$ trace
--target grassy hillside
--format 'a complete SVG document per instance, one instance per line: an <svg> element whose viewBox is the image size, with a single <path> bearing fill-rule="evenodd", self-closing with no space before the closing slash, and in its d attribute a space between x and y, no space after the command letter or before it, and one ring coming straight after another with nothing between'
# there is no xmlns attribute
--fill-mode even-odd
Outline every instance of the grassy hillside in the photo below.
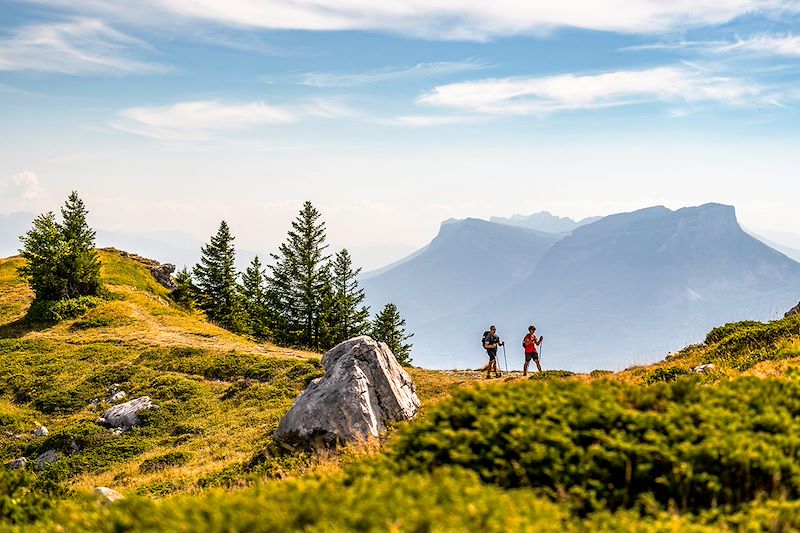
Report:
<svg viewBox="0 0 800 533"><path fill-rule="evenodd" d="M737 323L712 330L703 345L691 346L660 363L613 374L602 370L583 375L554 371L524 379L515 374L486 382L480 373L411 370L424 407L417 420L393 428L385 438L328 454L288 453L273 446L269 436L306 382L321 374L318 354L250 342L174 306L144 265L110 250L102 251L103 277L112 297L80 318L48 326L26 324L22 319L32 296L16 275L19 259L0 260L0 459L4 462L55 448L62 457L40 472L32 466L23 474L0 470L0 527L14 522L31 531L283 531L621 531L795 530L800 527L800 402L800 316L767 324ZM148 413L142 426L116 436L94 424L114 384L132 397L148 394L161 408ZM109 486L128 498L108 507L89 495L95 486ZM31 436L39 422L51 430L45 439ZM707 373L695 374L691 369L706 362L714 365Z"/></svg>

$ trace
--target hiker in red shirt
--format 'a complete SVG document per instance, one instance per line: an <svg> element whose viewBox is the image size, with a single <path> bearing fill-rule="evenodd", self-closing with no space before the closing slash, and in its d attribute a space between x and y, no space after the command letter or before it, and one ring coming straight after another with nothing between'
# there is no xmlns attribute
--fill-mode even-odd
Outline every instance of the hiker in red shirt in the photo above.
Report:
<svg viewBox="0 0 800 533"><path fill-rule="evenodd" d="M524 365L523 376L526 376L531 358L535 362L539 372L541 373L542 369L540 363L539 354L536 347L541 345L543 337L541 337L537 340L535 335L536 327L532 325L528 329L529 333L524 338L523 343L525 354L525 361Z"/></svg>

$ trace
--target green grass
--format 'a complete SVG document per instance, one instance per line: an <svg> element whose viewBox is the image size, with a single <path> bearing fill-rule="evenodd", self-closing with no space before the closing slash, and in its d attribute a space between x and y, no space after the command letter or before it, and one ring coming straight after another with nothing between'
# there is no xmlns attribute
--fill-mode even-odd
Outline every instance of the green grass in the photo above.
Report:
<svg viewBox="0 0 800 533"><path fill-rule="evenodd" d="M321 370L319 354L284 348L236 336L175 305L143 263L101 249L102 274L109 296L78 316L48 325L23 321L33 296L16 274L20 258L0 259L0 462L55 449L61 458L41 471L31 466L24 472L0 471L0 525L27 524L30 531L147 531L180 530L229 531L645 531L796 530L800 523L800 358L800 316L764 324L749 322L725 325L710 332L704 344L689 347L667 361L618 373L599 370L584 375L555 370L525 378L513 373L485 383L480 372L410 370L423 405L416 421L394 425L385 436L336 451L287 453L269 437L298 394ZM142 425L116 436L94 422L107 407L112 385L126 392L128 399L148 395L160 408L141 414ZM104 506L89 495L95 486L108 486L126 494L126 501ZM689 370L702 363L714 363L714 371L697 376ZM39 423L51 429L45 439L31 436Z"/></svg>

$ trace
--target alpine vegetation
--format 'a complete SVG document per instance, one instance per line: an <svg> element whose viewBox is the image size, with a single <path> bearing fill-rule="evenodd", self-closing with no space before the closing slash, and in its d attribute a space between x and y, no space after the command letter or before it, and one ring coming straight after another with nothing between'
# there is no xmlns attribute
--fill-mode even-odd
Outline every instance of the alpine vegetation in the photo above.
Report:
<svg viewBox="0 0 800 533"><path fill-rule="evenodd" d="M100 264L94 248L95 232L89 226L87 220L88 211L75 190L69 196L61 210L62 222L58 222L53 212L47 212L36 217L30 230L20 238L22 243L21 256L27 262L19 268L20 275L27 281L35 296L27 317L32 320L58 320L70 316L77 316L97 303L92 299L101 295Z"/></svg>

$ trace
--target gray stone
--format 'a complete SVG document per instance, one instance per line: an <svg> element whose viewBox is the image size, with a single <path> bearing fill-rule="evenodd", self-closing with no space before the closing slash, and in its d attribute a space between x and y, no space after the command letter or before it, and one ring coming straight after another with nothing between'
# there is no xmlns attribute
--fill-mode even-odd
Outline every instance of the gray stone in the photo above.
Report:
<svg viewBox="0 0 800 533"><path fill-rule="evenodd" d="M112 489L105 487L96 487L92 493L100 500L108 503L112 503L125 498L122 494Z"/></svg>
<svg viewBox="0 0 800 533"><path fill-rule="evenodd" d="M281 421L275 435L284 441L296 438L315 444L321 442L328 446L378 435L387 429L386 423L411 419L418 413L420 403L413 381L398 363L391 351L385 343L379 343L366 336L360 336L341 343L326 353L322 359L326 375L311 382Z"/></svg>
<svg viewBox="0 0 800 533"><path fill-rule="evenodd" d="M43 426L39 426L33 433L35 437L44 437L48 436L49 432L47 428Z"/></svg>
<svg viewBox="0 0 800 533"><path fill-rule="evenodd" d="M27 466L28 460L24 457L20 457L11 462L10 467L13 470L19 470L23 469Z"/></svg>
<svg viewBox="0 0 800 533"><path fill-rule="evenodd" d="M119 391L114 393L114 394L110 396L109 401L112 403L116 403L120 401L126 397L126 393L123 391Z"/></svg>
<svg viewBox="0 0 800 533"><path fill-rule="evenodd" d="M148 396L143 396L115 406L105 411L103 415L98 419L98 423L115 428L121 428L126 429L139 424L138 413L150 409L158 407L153 404Z"/></svg>
<svg viewBox="0 0 800 533"><path fill-rule="evenodd" d="M798 305L793 308L786 313L785 313L784 317L787 318L794 315L800 314L800 303L798 303Z"/></svg>
<svg viewBox="0 0 800 533"><path fill-rule="evenodd" d="M177 288L177 284L172 276L176 268L174 264L164 263L166 264L157 264L150 267L151 272L154 277L160 284L168 289L173 290Z"/></svg>
<svg viewBox="0 0 800 533"><path fill-rule="evenodd" d="M708 373L714 369L715 365L712 363L706 363L693 368L692 371L695 373L704 373L702 374Z"/></svg>
<svg viewBox="0 0 800 533"><path fill-rule="evenodd" d="M59 458L59 454L55 450L51 449L44 452L38 456L35 460L37 464L39 469L43 469L48 464L57 461Z"/></svg>

